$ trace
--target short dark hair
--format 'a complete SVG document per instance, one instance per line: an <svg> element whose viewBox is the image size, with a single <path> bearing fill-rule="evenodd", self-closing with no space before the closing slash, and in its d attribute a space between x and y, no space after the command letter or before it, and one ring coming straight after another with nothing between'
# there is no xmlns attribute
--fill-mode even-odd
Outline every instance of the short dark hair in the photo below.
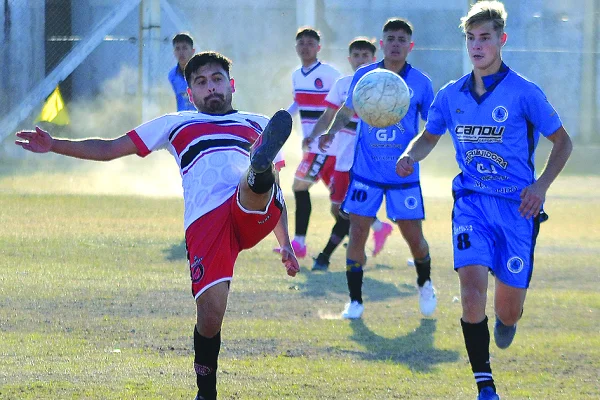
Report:
<svg viewBox="0 0 600 400"><path fill-rule="evenodd" d="M172 41L172 45L174 46L178 43L186 43L190 45L193 49L193 40L192 36L187 33L178 33L173 37Z"/></svg>
<svg viewBox="0 0 600 400"><path fill-rule="evenodd" d="M203 66L209 64L216 64L222 67L226 72L228 78L230 74L230 68L232 64L231 60L225 56L217 52L211 51L206 51L195 54L188 62L185 67L184 74L189 87L190 85L191 77L192 73L193 73Z"/></svg>
<svg viewBox="0 0 600 400"><path fill-rule="evenodd" d="M311 38L315 39L318 42L320 42L320 33L316 30L310 27L306 26L298 29L295 40L299 40L300 38L305 36Z"/></svg>
<svg viewBox="0 0 600 400"><path fill-rule="evenodd" d="M396 18L391 18L387 20L383 27L383 32L393 31L397 31L401 30L412 36L413 32L413 28L411 23L407 19L394 17Z"/></svg>
<svg viewBox="0 0 600 400"><path fill-rule="evenodd" d="M377 48L374 44L373 41L365 37L357 37L351 41L348 48L349 54L351 54L353 50L368 50L375 56Z"/></svg>

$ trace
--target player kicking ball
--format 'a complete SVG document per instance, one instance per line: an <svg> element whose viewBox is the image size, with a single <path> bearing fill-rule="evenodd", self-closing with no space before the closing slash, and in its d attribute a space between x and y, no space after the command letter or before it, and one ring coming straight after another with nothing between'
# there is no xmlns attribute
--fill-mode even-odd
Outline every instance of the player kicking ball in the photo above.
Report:
<svg viewBox="0 0 600 400"><path fill-rule="evenodd" d="M478 390L478 400L499 400L490 365L490 337L486 307L489 272L493 273L495 286L494 309L496 316L494 331L496 345L502 349L509 347L514 338L533 271L534 251L540 222L547 218L542 209L547 190L566 163L572 148L572 143L557 114L540 88L513 71L502 60L501 51L508 37L504 31L507 14L503 4L497 1L482 1L474 4L462 21L468 54L474 71L440 89L431 106L425 128L397 162L396 171L401 177L410 174L415 163L425 158L447 130L451 133L461 174L453 179L454 206L452 216L454 267L459 276L462 307L461 325L468 356ZM552 142L552 149L544 171L536 181L533 157L540 133Z"/></svg>
<svg viewBox="0 0 600 400"><path fill-rule="evenodd" d="M286 207L273 165L291 132L292 120L288 111L279 111L269 120L261 115L234 110L232 106L233 81L230 77L230 60L217 52L203 52L193 56L186 65L185 72L189 95L198 111L168 114L145 123L124 135L114 139L94 139L74 140L54 138L41 129L18 132L16 144L34 153L54 153L87 160L106 161L133 154L143 157L165 146L175 158L181 173L185 208L184 219L185 233L193 295L196 301L197 317L194 333L194 365L198 389L196 400L213 400L217 398L216 374L221 343L221 330L236 258L241 250L252 248L273 230L281 248L281 260L290 276L295 276L300 267L291 247L288 231Z"/></svg>

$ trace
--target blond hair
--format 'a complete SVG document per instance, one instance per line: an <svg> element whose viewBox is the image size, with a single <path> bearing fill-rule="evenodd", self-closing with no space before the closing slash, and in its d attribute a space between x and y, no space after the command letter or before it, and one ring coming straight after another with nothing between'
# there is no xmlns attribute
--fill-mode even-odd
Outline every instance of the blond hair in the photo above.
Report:
<svg viewBox="0 0 600 400"><path fill-rule="evenodd" d="M507 17L507 13L502 2L494 0L492 1L486 0L484 1L480 1L472 5L467 15L461 18L461 22L460 26L463 30L465 32L472 26L481 24L489 21L493 22L494 30L501 34L504 30Z"/></svg>

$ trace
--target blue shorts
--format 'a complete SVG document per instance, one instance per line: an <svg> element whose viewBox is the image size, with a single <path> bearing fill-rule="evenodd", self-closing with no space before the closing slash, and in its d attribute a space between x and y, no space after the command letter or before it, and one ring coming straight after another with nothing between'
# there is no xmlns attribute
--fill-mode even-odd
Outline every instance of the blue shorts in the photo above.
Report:
<svg viewBox="0 0 600 400"><path fill-rule="evenodd" d="M387 217L393 221L400 220L422 220L425 216L421 188L419 182L403 184L387 185L364 181L359 178L352 177L346 196L342 205L342 209L344 212L367 217L376 217L378 211L382 203L385 195Z"/></svg>
<svg viewBox="0 0 600 400"><path fill-rule="evenodd" d="M455 199L452 217L454 264L455 270L465 266L474 265L482 265L488 267L499 280L509 286L519 288L528 288L533 270L534 252L539 226L540 217L526 219L518 213L519 202L503 198L471 192Z"/></svg>

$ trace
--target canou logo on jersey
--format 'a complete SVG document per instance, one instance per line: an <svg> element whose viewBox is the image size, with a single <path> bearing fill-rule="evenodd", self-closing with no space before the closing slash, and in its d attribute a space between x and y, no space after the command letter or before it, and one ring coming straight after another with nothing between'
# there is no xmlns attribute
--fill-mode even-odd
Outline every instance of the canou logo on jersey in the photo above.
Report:
<svg viewBox="0 0 600 400"><path fill-rule="evenodd" d="M458 140L462 142L485 143L502 143L503 135L505 128L504 126L467 125L457 125L455 128L455 133Z"/></svg>

